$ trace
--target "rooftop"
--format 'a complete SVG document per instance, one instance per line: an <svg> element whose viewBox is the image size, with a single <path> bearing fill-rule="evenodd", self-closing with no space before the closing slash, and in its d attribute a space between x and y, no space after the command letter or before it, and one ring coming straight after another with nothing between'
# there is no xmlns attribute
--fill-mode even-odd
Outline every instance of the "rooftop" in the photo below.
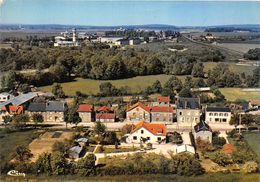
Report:
<svg viewBox="0 0 260 182"><path fill-rule="evenodd" d="M158 96L158 99L157 97L158 102L170 102L170 97L168 96Z"/></svg>
<svg viewBox="0 0 260 182"><path fill-rule="evenodd" d="M134 130L133 129L131 133L133 133L141 128L144 128L150 132L154 135L166 136L166 131L167 133L166 126L164 124L154 123L149 123L142 121L140 121L140 122L136 124Z"/></svg>
<svg viewBox="0 0 260 182"><path fill-rule="evenodd" d="M213 112L231 112L231 110L227 107L208 107L207 106L206 111Z"/></svg>
<svg viewBox="0 0 260 182"><path fill-rule="evenodd" d="M196 133L202 131L212 131L208 124L204 121L200 121L199 123L194 126L194 129Z"/></svg>
<svg viewBox="0 0 260 182"><path fill-rule="evenodd" d="M84 104L80 104L78 109L77 112L92 112L93 110L93 106L92 105Z"/></svg>
<svg viewBox="0 0 260 182"><path fill-rule="evenodd" d="M115 119L115 114L113 113L97 113L96 115L96 119Z"/></svg>
<svg viewBox="0 0 260 182"><path fill-rule="evenodd" d="M38 96L37 93L31 92L28 93L19 95L18 96L11 99L5 102L1 103L1 105L0 106L4 106L9 104L18 106L32 99L37 96Z"/></svg>
<svg viewBox="0 0 260 182"><path fill-rule="evenodd" d="M49 101L48 103L47 101L46 107L46 111L50 111L53 112L51 111L58 112L64 112L67 108L66 104L64 103L66 102L56 101Z"/></svg>
<svg viewBox="0 0 260 182"><path fill-rule="evenodd" d="M180 109L199 109L200 107L200 102L199 98L191 98L183 97L179 97L177 101L176 102L177 108Z"/></svg>

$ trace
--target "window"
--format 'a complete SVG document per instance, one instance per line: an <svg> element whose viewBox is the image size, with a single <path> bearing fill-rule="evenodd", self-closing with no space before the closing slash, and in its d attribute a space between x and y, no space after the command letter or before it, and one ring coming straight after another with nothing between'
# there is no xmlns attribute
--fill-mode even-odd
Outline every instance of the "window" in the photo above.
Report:
<svg viewBox="0 0 260 182"><path fill-rule="evenodd" d="M157 140L160 141L161 141L161 137L157 137Z"/></svg>
<svg viewBox="0 0 260 182"><path fill-rule="evenodd" d="M156 121L159 121L159 118L156 118Z"/></svg>
<svg viewBox="0 0 260 182"><path fill-rule="evenodd" d="M223 116L223 113L220 113L219 116Z"/></svg>
<svg viewBox="0 0 260 182"><path fill-rule="evenodd" d="M133 140L137 140L137 136L133 136Z"/></svg>
<svg viewBox="0 0 260 182"><path fill-rule="evenodd" d="M150 137L147 137L147 140L150 140Z"/></svg>
<svg viewBox="0 0 260 182"><path fill-rule="evenodd" d="M144 132L144 130L141 130L141 134L145 133Z"/></svg>
<svg viewBox="0 0 260 182"><path fill-rule="evenodd" d="M218 113L214 113L214 116L218 116Z"/></svg>
<svg viewBox="0 0 260 182"><path fill-rule="evenodd" d="M209 113L209 116L212 116L213 114L214 113Z"/></svg>
<svg viewBox="0 0 260 182"><path fill-rule="evenodd" d="M139 108L136 108L136 111L139 111Z"/></svg>
<svg viewBox="0 0 260 182"><path fill-rule="evenodd" d="M227 119L225 118L224 117L222 121L224 122L227 122Z"/></svg>
<svg viewBox="0 0 260 182"><path fill-rule="evenodd" d="M228 116L228 113L225 113L224 116Z"/></svg>
<svg viewBox="0 0 260 182"><path fill-rule="evenodd" d="M219 118L215 118L215 122L219 122Z"/></svg>

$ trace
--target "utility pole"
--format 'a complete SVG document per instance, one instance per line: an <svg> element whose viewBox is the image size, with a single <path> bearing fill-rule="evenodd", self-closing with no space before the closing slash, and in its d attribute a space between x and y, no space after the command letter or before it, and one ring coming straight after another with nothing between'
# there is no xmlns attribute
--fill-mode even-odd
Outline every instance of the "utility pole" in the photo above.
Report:
<svg viewBox="0 0 260 182"><path fill-rule="evenodd" d="M241 134L241 113L239 113L239 126L240 124L239 131L240 136Z"/></svg>

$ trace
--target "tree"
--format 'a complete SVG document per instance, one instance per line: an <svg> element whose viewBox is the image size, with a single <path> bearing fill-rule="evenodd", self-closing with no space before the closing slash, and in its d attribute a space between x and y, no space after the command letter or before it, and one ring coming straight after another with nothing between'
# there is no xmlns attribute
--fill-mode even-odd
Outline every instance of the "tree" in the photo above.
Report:
<svg viewBox="0 0 260 182"><path fill-rule="evenodd" d="M117 89L109 82L105 82L103 83L102 83L99 85L100 93L102 96L113 96L117 94Z"/></svg>
<svg viewBox="0 0 260 182"><path fill-rule="evenodd" d="M15 151L15 159L22 162L28 161L33 155L29 149L27 147L23 146L18 146Z"/></svg>
<svg viewBox="0 0 260 182"><path fill-rule="evenodd" d="M204 77L204 73L203 70L204 72L204 67L203 63L199 62L195 63L197 64L194 64L192 71L193 78L194 77Z"/></svg>
<svg viewBox="0 0 260 182"><path fill-rule="evenodd" d="M72 123L76 125L77 128L78 122L79 124L82 120L80 117L78 111L77 113L77 108L78 107L74 106L70 108L65 112L65 117L66 127L67 129L67 123Z"/></svg>
<svg viewBox="0 0 260 182"><path fill-rule="evenodd" d="M192 97L192 95L190 89L190 88L185 87L179 92L179 96L182 97Z"/></svg>
<svg viewBox="0 0 260 182"><path fill-rule="evenodd" d="M51 158L51 154L49 153L42 153L44 154L40 155L35 163L36 169L38 174L41 173L45 173L49 175L53 174L52 173Z"/></svg>
<svg viewBox="0 0 260 182"><path fill-rule="evenodd" d="M215 152L211 154L209 155L211 156L209 156L212 161L220 165L221 166L225 166L232 163L231 159L230 158L227 154L219 152L218 150L217 152Z"/></svg>
<svg viewBox="0 0 260 182"><path fill-rule="evenodd" d="M242 116L242 120L241 118L242 122L241 123L245 125L246 125L246 126L248 130L249 125L253 123L254 121L253 115L249 114L245 114Z"/></svg>
<svg viewBox="0 0 260 182"><path fill-rule="evenodd" d="M56 96L54 97L61 98L65 98L65 94L63 90L61 85L59 83L55 83L52 88L52 93Z"/></svg>
<svg viewBox="0 0 260 182"><path fill-rule="evenodd" d="M30 119L28 115L29 114L21 114L13 116L12 121L13 125L17 128L21 129L26 126L26 123L28 123Z"/></svg>
<svg viewBox="0 0 260 182"><path fill-rule="evenodd" d="M157 80L152 84L151 89L153 93L161 93L162 89L162 88L161 84L159 80Z"/></svg>
<svg viewBox="0 0 260 182"><path fill-rule="evenodd" d="M178 92L181 90L183 86L181 80L176 77L177 76L174 76L170 77L168 81L165 83L164 88L167 88L172 90L176 90Z"/></svg>
<svg viewBox="0 0 260 182"><path fill-rule="evenodd" d="M59 152L65 154L63 155L67 154L68 150L69 150L70 146L68 142L64 142L58 141L54 143L52 147L52 151L55 152Z"/></svg>
<svg viewBox="0 0 260 182"><path fill-rule="evenodd" d="M33 123L34 122L37 126L38 123L43 123L44 119L42 114L36 113L35 112L32 116Z"/></svg>
<svg viewBox="0 0 260 182"><path fill-rule="evenodd" d="M50 162L52 170L52 174L59 175L63 175L67 174L67 171L68 167L66 159L65 160L64 154L63 154L59 152L56 152L51 155L51 160Z"/></svg>
<svg viewBox="0 0 260 182"><path fill-rule="evenodd" d="M5 126L5 127L10 123L12 122L12 117L10 116L3 116L3 122Z"/></svg>
<svg viewBox="0 0 260 182"><path fill-rule="evenodd" d="M84 158L80 159L77 163L75 169L75 173L82 176L94 176L96 173L95 162L96 158L94 154L89 154Z"/></svg>
<svg viewBox="0 0 260 182"><path fill-rule="evenodd" d="M99 121L98 120L95 124L94 128L94 132L98 135L102 135L106 132L106 128L104 124L103 124Z"/></svg>

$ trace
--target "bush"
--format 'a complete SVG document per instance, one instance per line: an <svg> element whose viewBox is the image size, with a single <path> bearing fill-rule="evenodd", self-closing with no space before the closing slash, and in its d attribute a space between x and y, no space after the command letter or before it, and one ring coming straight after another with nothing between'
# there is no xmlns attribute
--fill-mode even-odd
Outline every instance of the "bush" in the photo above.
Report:
<svg viewBox="0 0 260 182"><path fill-rule="evenodd" d="M217 152L215 152L209 155L209 158L214 162L220 165L221 166L225 166L229 164L232 164L232 162L230 158L227 154L219 152L218 150Z"/></svg>
<svg viewBox="0 0 260 182"><path fill-rule="evenodd" d="M247 162L243 165L242 170L243 173L252 173L257 172L258 168L258 167L257 163L253 161L248 161L250 162Z"/></svg>

